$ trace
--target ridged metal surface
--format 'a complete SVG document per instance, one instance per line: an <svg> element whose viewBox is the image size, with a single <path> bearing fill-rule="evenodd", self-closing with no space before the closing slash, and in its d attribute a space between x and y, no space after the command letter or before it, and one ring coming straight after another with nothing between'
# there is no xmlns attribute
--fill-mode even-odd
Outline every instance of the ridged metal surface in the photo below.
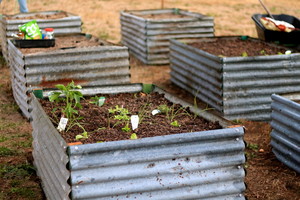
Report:
<svg viewBox="0 0 300 200"><path fill-rule="evenodd" d="M278 95L274 94L271 96L272 100L271 109L272 107L271 122L272 131L271 134L271 144L273 153L276 155L277 159L283 163L296 171L300 174L300 104L288 99Z"/></svg>
<svg viewBox="0 0 300 200"><path fill-rule="evenodd" d="M8 61L8 57L7 40L11 38L11 34L19 32L18 26L26 23L34 19L36 20L41 30L49 27L53 28L56 36L72 34L77 34L81 33L81 26L82 24L81 17L73 14L62 11L46 11L42 12L38 12L22 13L14 15L3 15L0 21L1 26L0 31L0 37L3 57ZM62 13L62 12L66 13L67 17L54 19L48 18L44 18L41 16L48 16L46 15L52 16L56 14ZM23 19L30 17L32 19Z"/></svg>
<svg viewBox="0 0 300 200"><path fill-rule="evenodd" d="M170 50L171 81L198 97L204 102L215 108L218 111L222 113L224 117L231 120L236 119L263 120L270 120L271 106L271 95L274 93L288 93L300 91L300 81L298 77L300 73L300 53L295 53L288 55L278 55L245 57L219 57L175 40L171 40ZM198 41L210 40L209 38L198 39ZM250 40L258 41L250 37Z"/></svg>
<svg viewBox="0 0 300 200"><path fill-rule="evenodd" d="M242 137L243 133L243 128L236 128L183 134L142 139L137 141L129 141L111 142L100 144L82 145L69 148L71 173L72 195L72 199L169 199L193 199L220 198L225 196L229 199L244 199L242 192L246 189L243 180L245 175L242 166L244 162L244 145Z"/></svg>
<svg viewBox="0 0 300 200"><path fill-rule="evenodd" d="M30 103L30 106L35 109L30 109L31 113L32 120L31 124L33 128L33 150L34 164L37 168L37 172L42 181L43 189L46 195L47 199L52 200L59 200L57 199L65 200L70 199L69 195L71 188L68 182L70 176L70 172L66 167L69 160L67 153L67 144L56 130L51 122L44 112L39 103L34 97Z"/></svg>
<svg viewBox="0 0 300 200"><path fill-rule="evenodd" d="M171 81L193 94L203 101L207 103L215 108L219 111L222 111L222 66L220 65L221 59L187 45L176 40L171 40L170 47L170 55Z"/></svg>
<svg viewBox="0 0 300 200"><path fill-rule="evenodd" d="M120 18L121 22L121 33L122 37L121 41L124 45L128 46L132 54L144 63L147 64L169 64L169 39L175 39L184 38L190 40L201 37L209 37L214 36L214 24L213 17L205 16L200 14L173 8L175 9L147 10L123 11ZM164 14L173 14L177 13L186 17L183 18L179 18L149 19L143 18L143 15L151 15L158 16Z"/></svg>
<svg viewBox="0 0 300 200"><path fill-rule="evenodd" d="M52 88L57 84L66 84L72 81L83 86L97 86L117 84L126 84L130 83L130 73L128 48L123 46L107 45L102 46L88 47L60 50L55 50L48 52L43 52L32 54L22 54L20 50L14 46L15 45L8 39L9 63L11 69L12 79L13 93L17 103L26 117L28 117L28 112L26 107L27 95L27 91L31 88Z"/></svg>
<svg viewBox="0 0 300 200"><path fill-rule="evenodd" d="M69 146L68 154L70 161L68 165L71 174L68 182L71 188L70 199L169 199L245 199L243 193L245 189L244 179L245 175L243 165L245 161L244 150L245 146L243 139L244 129L240 127L179 134L134 140ZM47 133L47 137L39 139L35 136L34 143L46 142L44 148L51 149L55 143L54 140L58 142L62 139L55 128L45 130L45 124L39 121L44 121L45 114L35 98L31 102L34 115L32 124L34 135L40 132ZM122 86L122 91L117 92L131 92L143 89L142 85L138 84ZM61 159L56 159L52 165L45 165L43 170L50 170L60 165ZM52 185L48 181L57 177L49 174L41 177L44 184ZM35 157L38 161L48 152L42 151ZM112 90L104 93L115 93L119 86L111 86ZM68 191L62 190L55 193L68 195ZM87 87L85 92L90 95L93 88ZM52 195L50 199L63 199ZM99 86L98 91L104 91Z"/></svg>

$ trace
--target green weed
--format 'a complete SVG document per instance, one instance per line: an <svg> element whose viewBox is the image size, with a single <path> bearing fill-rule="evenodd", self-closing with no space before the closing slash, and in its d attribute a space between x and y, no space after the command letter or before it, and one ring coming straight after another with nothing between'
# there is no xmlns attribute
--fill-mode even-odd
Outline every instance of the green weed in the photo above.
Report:
<svg viewBox="0 0 300 200"><path fill-rule="evenodd" d="M17 154L17 152L9 148L5 147L0 147L0 156L12 156Z"/></svg>
<svg viewBox="0 0 300 200"><path fill-rule="evenodd" d="M13 187L10 189L11 193L16 194L25 198L32 198L36 197L35 191L30 188L22 187Z"/></svg>
<svg viewBox="0 0 300 200"><path fill-rule="evenodd" d="M30 176L35 173L35 170L33 166L27 163L22 163L24 164L14 165L9 165L1 164L0 167L0 173L1 177L5 178L6 179L12 178L25 179L25 178Z"/></svg>
<svg viewBox="0 0 300 200"><path fill-rule="evenodd" d="M254 151L258 151L259 147L259 145L257 144L248 143L247 146L247 148L253 150Z"/></svg>
<svg viewBox="0 0 300 200"><path fill-rule="evenodd" d="M8 138L4 136L0 136L0 142L4 142L4 141L8 140Z"/></svg>

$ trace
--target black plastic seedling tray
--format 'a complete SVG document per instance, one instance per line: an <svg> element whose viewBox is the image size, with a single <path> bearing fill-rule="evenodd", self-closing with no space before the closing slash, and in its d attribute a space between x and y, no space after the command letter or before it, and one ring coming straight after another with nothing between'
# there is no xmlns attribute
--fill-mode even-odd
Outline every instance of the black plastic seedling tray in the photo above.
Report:
<svg viewBox="0 0 300 200"><path fill-rule="evenodd" d="M254 14L252 17L255 23L258 37L263 40L267 41L271 41L278 42L281 44L296 44L294 45L300 44L300 21L299 19L293 16L288 15L284 14L277 15L273 15L274 19L287 22L293 25L294 27L299 29L299 30L295 30L289 33L285 32L274 31L268 30L261 24L260 19L262 17L270 17L266 14Z"/></svg>
<svg viewBox="0 0 300 200"><path fill-rule="evenodd" d="M36 39L32 40L18 39L14 39L13 42L16 47L21 48L44 48L51 47L55 46L55 39Z"/></svg>

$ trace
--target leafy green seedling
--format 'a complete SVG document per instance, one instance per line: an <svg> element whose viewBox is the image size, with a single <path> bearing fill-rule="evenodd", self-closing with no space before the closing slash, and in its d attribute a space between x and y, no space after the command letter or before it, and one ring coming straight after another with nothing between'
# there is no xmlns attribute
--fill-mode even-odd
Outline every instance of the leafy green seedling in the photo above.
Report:
<svg viewBox="0 0 300 200"><path fill-rule="evenodd" d="M133 133L132 135L131 133L130 139L135 140L133 139L138 139L138 138L136 134L137 133Z"/></svg>
<svg viewBox="0 0 300 200"><path fill-rule="evenodd" d="M103 105L105 101L105 97L100 97L96 96L91 98L92 102L91 100L90 103L100 106L102 106Z"/></svg>
<svg viewBox="0 0 300 200"><path fill-rule="evenodd" d="M181 126L177 120L174 121L169 124L173 126L176 127L180 127Z"/></svg>
<svg viewBox="0 0 300 200"><path fill-rule="evenodd" d="M66 104L62 111L67 118L70 119L74 118L74 115L79 113L78 112L75 108L81 108L80 99L84 97L80 91L76 91L75 89L81 89L81 86L79 85L75 85L75 83L73 81L67 85L57 84L56 87L61 91L57 91L53 92L52 93L49 97L49 100L52 102L56 101L54 102L64 101ZM63 96L64 94L65 98L61 97L62 94Z"/></svg>
<svg viewBox="0 0 300 200"><path fill-rule="evenodd" d="M266 55L268 55L265 50L261 50L259 53L260 53L260 55L268 56Z"/></svg>
<svg viewBox="0 0 300 200"><path fill-rule="evenodd" d="M132 130L129 128L129 124L127 122L126 124L122 129L123 132L130 132Z"/></svg>
<svg viewBox="0 0 300 200"><path fill-rule="evenodd" d="M88 138L88 134L85 130L82 134L76 135L75 139L78 140L83 139L87 139Z"/></svg>
<svg viewBox="0 0 300 200"><path fill-rule="evenodd" d="M82 139L87 139L88 137L88 133L82 125L78 123L74 123L74 125L76 125L80 127L83 131L83 133L76 135L75 139L77 140Z"/></svg>
<svg viewBox="0 0 300 200"><path fill-rule="evenodd" d="M244 57L248 57L248 56L247 52L242 52L241 56Z"/></svg>
<svg viewBox="0 0 300 200"><path fill-rule="evenodd" d="M128 110L128 109L121 107L120 108L117 104L115 107L116 108L112 108L108 109L108 110L110 114L114 114L114 119L118 120L120 122L113 125L115 126L120 123L125 123L125 125L122 129L122 131L127 132L131 131L130 130L129 125L130 117L128 115L130 114Z"/></svg>
<svg viewBox="0 0 300 200"><path fill-rule="evenodd" d="M161 105L156 108L161 111L162 114L166 114L167 119L171 122L171 126L173 122L174 125L176 125L180 126L178 122L177 123L175 122L174 121L175 118L181 115L186 115L190 116L190 115L184 107L181 107L178 109L175 108L176 104L174 104L171 106L170 107L165 104Z"/></svg>

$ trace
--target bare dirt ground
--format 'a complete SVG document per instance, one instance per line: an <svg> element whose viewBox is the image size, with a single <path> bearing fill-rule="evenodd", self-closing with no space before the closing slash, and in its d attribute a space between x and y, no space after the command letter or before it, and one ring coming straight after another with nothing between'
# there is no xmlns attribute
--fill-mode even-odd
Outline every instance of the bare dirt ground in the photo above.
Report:
<svg viewBox="0 0 300 200"><path fill-rule="evenodd" d="M0 182L0 199L44 199L35 174L31 172L30 164L32 160L30 156L31 149L21 142L30 140L31 127L29 123L18 113L10 91L9 70L3 65L0 69L1 73L0 86L0 147L6 147L0 150L0 176L2 180L8 180ZM245 140L247 144L246 155L248 160L245 166L247 172L246 179L247 189L245 194L249 200L300 200L300 175L280 163L274 156L271 151L269 134L271 129L268 123L262 122L239 121L246 129ZM28 9L33 12L40 11L61 10L81 16L83 23L83 32L88 33L114 43L120 43L120 11L125 10L156 9L161 8L161 1L139 0L91 0L87 1L71 0L28 0ZM250 16L256 13L266 13L257 0L246 0L242 1L234 0L167 0L163 2L165 8L179 8L215 17L215 36L234 35L245 35L256 37L255 25ZM192 99L190 95L174 86L169 80L169 66L148 66L144 65L134 58L131 58L131 64L132 82L153 83L186 99ZM284 13L300 18L300 0L279 0L275 1L265 0L265 3L273 14L279 14ZM18 14L18 5L16 0L2 0L0 7L0 14ZM15 174L16 168L10 169L5 163L15 166L23 170L23 174ZM27 186L17 182L15 178L25 179L29 182ZM15 148L17 153L8 151ZM28 173L24 175L24 169Z"/></svg>

